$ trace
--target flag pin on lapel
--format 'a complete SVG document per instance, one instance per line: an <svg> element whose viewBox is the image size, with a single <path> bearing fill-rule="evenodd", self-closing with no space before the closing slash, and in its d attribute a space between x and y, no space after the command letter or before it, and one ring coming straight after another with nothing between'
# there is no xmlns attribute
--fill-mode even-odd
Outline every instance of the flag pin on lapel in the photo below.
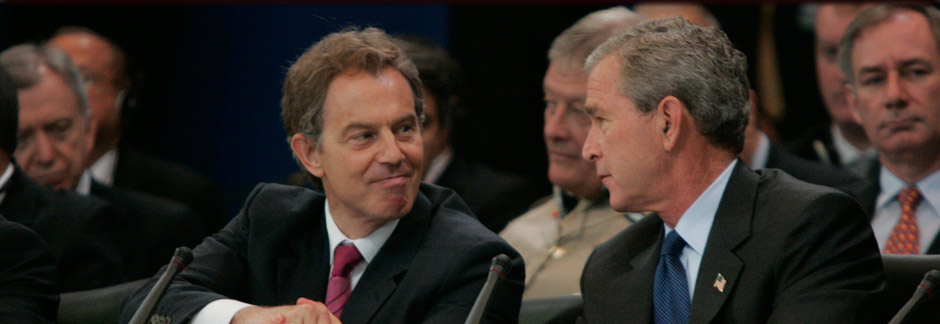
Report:
<svg viewBox="0 0 940 324"><path fill-rule="evenodd" d="M713 287L715 287L720 291L718 292L723 292L725 286L727 282L727 281L723 276L723 275L719 273L716 278L715 283L714 281Z"/></svg>

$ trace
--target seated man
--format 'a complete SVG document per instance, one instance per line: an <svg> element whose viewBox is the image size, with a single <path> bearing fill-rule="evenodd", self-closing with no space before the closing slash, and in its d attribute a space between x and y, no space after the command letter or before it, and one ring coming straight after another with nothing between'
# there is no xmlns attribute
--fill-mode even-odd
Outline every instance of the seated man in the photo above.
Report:
<svg viewBox="0 0 940 324"><path fill-rule="evenodd" d="M549 179L555 186L555 193L509 224L500 235L519 251L527 265L525 299L576 294L580 293L579 279L585 262L593 249L625 228L643 215L634 213L627 216L610 208L604 187L596 176L594 163L580 158L580 152L590 126L584 107L587 74L584 70L584 62L592 50L612 35L625 30L643 19L623 6L592 12L564 31L554 40L548 52L549 65L543 83L546 104L544 128L544 138L549 157Z"/></svg>
<svg viewBox="0 0 940 324"><path fill-rule="evenodd" d="M186 323L302 323L312 322L379 323L463 323L487 277L491 258L502 253L512 257L514 268L493 294L484 323L517 323L525 268L520 257L510 246L482 226L454 192L432 185L420 185L423 152L419 121L422 111L421 81L414 66L380 29L332 33L306 51L288 70L282 103L282 116L293 155L323 193L297 187L261 184L251 193L241 212L221 231L194 248L194 262L171 283L161 304L156 308L153 320ZM121 322L128 321L154 282L132 295L122 313Z"/></svg>
<svg viewBox="0 0 940 324"><path fill-rule="evenodd" d="M589 57L586 109L592 125L583 148L583 157L596 163L598 177L610 191L610 204L617 211L654 211L599 247L588 260L581 280L586 323L872 323L884 286L884 276L877 245L862 209L847 195L831 188L805 183L777 170L752 171L735 157L742 149L749 110L746 58L732 46L726 35L715 27L697 27L682 18L648 20L600 45Z"/></svg>

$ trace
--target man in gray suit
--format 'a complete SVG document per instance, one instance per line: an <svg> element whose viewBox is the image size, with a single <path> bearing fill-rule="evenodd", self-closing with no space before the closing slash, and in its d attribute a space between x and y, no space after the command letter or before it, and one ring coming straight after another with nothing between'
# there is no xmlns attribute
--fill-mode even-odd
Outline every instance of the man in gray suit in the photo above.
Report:
<svg viewBox="0 0 940 324"><path fill-rule="evenodd" d="M617 211L654 211L595 250L588 261L581 279L585 319L590 323L861 323L870 322L884 285L883 272L875 241L862 210L850 197L836 190L802 182L776 170L752 171L735 157L742 149L749 111L745 56L733 47L725 34L716 28L695 26L682 18L653 19L605 42L588 58L587 111L593 123L583 149L583 157L596 163L598 176L610 192L610 204Z"/></svg>

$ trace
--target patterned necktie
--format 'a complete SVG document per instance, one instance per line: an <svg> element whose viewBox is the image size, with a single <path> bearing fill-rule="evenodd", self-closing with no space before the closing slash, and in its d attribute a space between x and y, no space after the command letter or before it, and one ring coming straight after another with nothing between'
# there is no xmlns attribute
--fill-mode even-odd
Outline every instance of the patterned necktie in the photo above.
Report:
<svg viewBox="0 0 940 324"><path fill-rule="evenodd" d="M920 192L913 185L904 189L899 193L897 198L900 203L902 213L900 218L890 235L889 239L885 246L883 253L888 254L919 254L919 232L918 223L916 217L916 208L922 199Z"/></svg>
<svg viewBox="0 0 940 324"><path fill-rule="evenodd" d="M340 317L345 305L351 294L351 284L349 275L355 266L362 260L362 256L354 244L344 244L337 246L335 251L334 262L328 286L326 298L326 305L331 312L338 318Z"/></svg>
<svg viewBox="0 0 940 324"><path fill-rule="evenodd" d="M654 279L653 304L654 308L654 318L656 324L667 324L688 323L690 311L690 301L685 270L679 258L686 243L675 229L667 235L662 246L660 259Z"/></svg>

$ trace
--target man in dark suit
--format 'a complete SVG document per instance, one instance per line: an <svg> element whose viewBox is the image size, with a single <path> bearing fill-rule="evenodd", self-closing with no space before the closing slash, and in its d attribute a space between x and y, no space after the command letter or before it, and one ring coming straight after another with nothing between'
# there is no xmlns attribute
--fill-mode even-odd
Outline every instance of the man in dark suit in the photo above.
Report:
<svg viewBox="0 0 940 324"><path fill-rule="evenodd" d="M850 170L858 176L865 176L875 160L875 151L860 124L853 118L852 109L846 102L845 93L846 78L838 67L837 56L839 43L849 24L858 13L868 4L862 3L826 3L815 6L813 22L815 69L822 103L831 121L808 129L803 135L796 139L789 149L799 157Z"/></svg>
<svg viewBox="0 0 940 324"><path fill-rule="evenodd" d="M473 218L465 204L450 190L431 185L420 185L423 152L419 121L422 111L421 81L414 66L380 29L349 30L328 35L300 56L287 73L282 104L282 116L294 156L323 194L305 189L275 185L260 185L252 192L240 214L221 231L195 248L193 263L174 280L154 315L156 320L172 323L339 323L452 323L464 321L487 276L490 261L497 253L510 255L515 267L493 295L484 322L516 323L521 300L524 268L519 254ZM122 321L128 321L149 289L148 284L130 298L122 313Z"/></svg>
<svg viewBox="0 0 940 324"><path fill-rule="evenodd" d="M11 154L15 153L17 145L18 103L14 82L4 69L0 68L0 164L4 171L0 172L0 213L11 221L23 224L35 232L47 243L52 255L59 265L56 277L58 293L96 288L118 283L123 279L121 259L112 236L115 222L114 214L106 202L93 198L82 197L70 192L53 190L40 186L28 178L12 161ZM2 245L9 248L20 245Z"/></svg>
<svg viewBox="0 0 940 324"><path fill-rule="evenodd" d="M38 323L55 323L59 299L57 289L55 260L49 251L48 245L34 232L20 224L6 220L3 216L0 216L0 322L29 324Z"/></svg>
<svg viewBox="0 0 940 324"><path fill-rule="evenodd" d="M426 39L400 35L393 40L416 66L423 85L424 119L422 123L422 136L424 147L424 173L422 181L453 189L466 203L483 225L495 232L499 232L513 219L525 211L534 201L548 192L548 185L520 175L497 171L455 149L453 144L458 142L459 131L457 127L465 114L462 99L462 77L458 63L441 47Z"/></svg>
<svg viewBox="0 0 940 324"><path fill-rule="evenodd" d="M849 89L848 101L878 152L880 165L869 174L869 179L875 184L866 190L864 207L872 213L871 224L883 253L898 254L921 254L940 253L937 235L940 230L940 95L940 51L937 46L940 42L940 11L930 5L875 5L862 11L848 27L840 47L839 65L848 79Z"/></svg>
<svg viewBox="0 0 940 324"><path fill-rule="evenodd" d="M64 51L81 71L86 81L86 89L91 116L96 122L95 142L86 159L93 178L104 186L125 188L182 203L197 213L202 236L212 234L222 227L227 219L224 214L220 188L214 181L189 168L142 151L122 142L122 126L136 104L133 94L133 78L128 70L128 57L122 49L106 37L86 28L71 26L60 29L47 43Z"/></svg>
<svg viewBox="0 0 940 324"><path fill-rule="evenodd" d="M94 195L110 202L118 216L111 233L118 241L126 265L125 269L128 279L145 278L169 258L176 246L199 242L202 231L192 211L178 203L145 195L122 188L110 188L96 183L85 169L84 161L95 140L95 120L90 118L89 108L79 73L62 51L48 46L17 45L0 54L0 61L11 73L20 99L18 128L19 148L13 155L26 174L42 185L59 190L71 190L81 195Z"/></svg>
<svg viewBox="0 0 940 324"><path fill-rule="evenodd" d="M719 29L694 26L682 18L652 19L606 41L588 58L587 110L593 124L583 149L583 157L595 161L600 179L610 191L611 206L618 211L654 211L595 250L588 260L581 281L587 323L869 323L884 286L883 270L873 235L858 204L842 192L798 181L783 173L771 170L755 173L735 158L743 146L749 111L746 60Z"/></svg>

